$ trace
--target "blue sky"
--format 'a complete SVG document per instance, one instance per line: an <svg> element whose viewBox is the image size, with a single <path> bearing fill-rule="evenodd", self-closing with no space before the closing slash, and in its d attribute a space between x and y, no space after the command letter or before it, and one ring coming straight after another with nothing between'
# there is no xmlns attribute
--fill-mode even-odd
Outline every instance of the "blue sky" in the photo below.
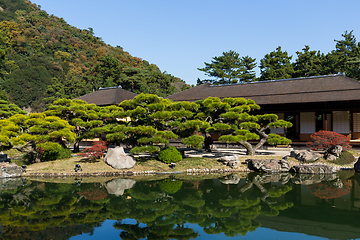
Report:
<svg viewBox="0 0 360 240"><path fill-rule="evenodd" d="M259 65L259 60L279 46L295 59L296 51L300 51L305 45L309 45L311 50L320 50L323 54L335 49L334 39L341 40L343 32L353 30L353 34L360 40L360 24L359 17L360 1L356 0L250 0L225 0L221 1L209 0L106 0L99 1L91 0L31 0L48 13L61 17L69 24L81 29L93 28L95 35L102 38L104 42L113 46L119 45L133 56L141 58L157 65L161 70L180 78L190 84L196 84L197 78L204 79L205 75L196 68L204 68L204 62L210 62L214 56L220 56L224 52L231 50L238 52L242 56L249 56L256 59ZM257 73L261 72L256 68Z"/></svg>

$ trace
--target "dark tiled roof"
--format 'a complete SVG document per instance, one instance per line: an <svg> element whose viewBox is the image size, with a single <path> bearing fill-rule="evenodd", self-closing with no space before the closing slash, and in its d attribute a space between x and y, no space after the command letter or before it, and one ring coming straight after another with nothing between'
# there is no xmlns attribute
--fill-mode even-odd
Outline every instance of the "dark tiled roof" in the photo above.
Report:
<svg viewBox="0 0 360 240"><path fill-rule="evenodd" d="M329 75L325 76L321 76L302 78L247 83L239 84L213 85L206 83L195 87L166 97L175 101L195 101L200 99L204 99L208 97L217 97L221 98L230 97L242 97L248 99L253 99L256 103L261 105L270 104L303 103L337 101L360 100L360 82L343 75Z"/></svg>
<svg viewBox="0 0 360 240"><path fill-rule="evenodd" d="M113 87L115 88L110 88L98 89L100 90L85 95L77 98L76 99L84 100L88 103L93 103L99 106L116 105L125 100L128 100L134 98L137 94L131 92L123 89L119 87Z"/></svg>

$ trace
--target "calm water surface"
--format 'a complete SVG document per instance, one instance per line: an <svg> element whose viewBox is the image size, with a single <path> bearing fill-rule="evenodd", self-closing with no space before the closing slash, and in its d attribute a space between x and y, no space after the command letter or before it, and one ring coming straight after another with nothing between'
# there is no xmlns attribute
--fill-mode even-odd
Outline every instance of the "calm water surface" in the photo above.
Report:
<svg viewBox="0 0 360 240"><path fill-rule="evenodd" d="M197 175L153 176L146 179L81 179L54 179L41 179L37 180L23 179L2 180L0 187L0 239L71 239L75 240L84 239L360 239L360 185L360 175L351 171L345 171L332 175L253 174L232 174L220 176L210 175Z"/></svg>

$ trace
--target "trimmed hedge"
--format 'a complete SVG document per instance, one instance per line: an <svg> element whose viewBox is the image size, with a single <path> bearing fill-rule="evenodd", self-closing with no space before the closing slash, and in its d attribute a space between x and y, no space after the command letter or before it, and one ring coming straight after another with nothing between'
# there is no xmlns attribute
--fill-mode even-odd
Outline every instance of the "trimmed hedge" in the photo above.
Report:
<svg viewBox="0 0 360 240"><path fill-rule="evenodd" d="M171 146L164 149L159 152L159 157L158 155L159 160L165 163L177 162L182 160L182 155L178 149L175 147Z"/></svg>
<svg viewBox="0 0 360 240"><path fill-rule="evenodd" d="M37 146L40 151L40 157L41 161L50 161L60 159L70 158L71 156L71 151L68 149L61 146L60 144L52 142L48 142L44 143L41 143L37 145Z"/></svg>

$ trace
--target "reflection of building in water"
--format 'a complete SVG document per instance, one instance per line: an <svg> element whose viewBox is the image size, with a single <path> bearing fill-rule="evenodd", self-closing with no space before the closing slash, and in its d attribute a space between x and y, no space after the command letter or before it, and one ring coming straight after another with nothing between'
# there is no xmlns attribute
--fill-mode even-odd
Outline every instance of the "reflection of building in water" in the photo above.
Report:
<svg viewBox="0 0 360 240"><path fill-rule="evenodd" d="M339 195L335 198L330 198L331 192L330 187L320 189L336 181L321 182L324 184L303 185L295 185L292 191L286 194L286 201L290 201L294 203L293 207L280 212L278 216L273 217L269 217L261 215L256 219L264 227L286 232L300 232L310 235L323 237L331 239L351 239L360 238L360 227L358 224L358 219L360 207L360 185L356 178L360 178L355 175L354 180L343 180L344 187L343 192L333 192ZM328 196L325 192L328 191Z"/></svg>
<svg viewBox="0 0 360 240"><path fill-rule="evenodd" d="M355 173L354 178L356 180L352 181L354 182L353 186L352 190L353 188L353 208L357 210L360 210L360 181L359 179L360 177L358 173Z"/></svg>

